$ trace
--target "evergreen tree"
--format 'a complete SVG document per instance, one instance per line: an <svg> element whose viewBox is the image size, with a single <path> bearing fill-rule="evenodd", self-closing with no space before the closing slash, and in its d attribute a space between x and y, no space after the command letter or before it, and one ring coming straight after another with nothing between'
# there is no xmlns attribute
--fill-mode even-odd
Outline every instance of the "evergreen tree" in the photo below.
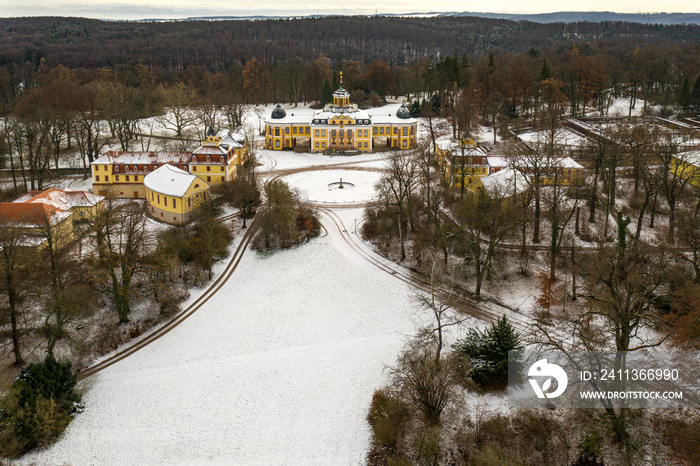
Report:
<svg viewBox="0 0 700 466"><path fill-rule="evenodd" d="M332 96L333 90L332 92L331 87L329 81L326 79L324 82L321 92L320 99L320 103L323 107L324 106L332 101Z"/></svg>
<svg viewBox="0 0 700 466"><path fill-rule="evenodd" d="M337 72L335 70L333 73L333 77L331 89L334 90L338 89L339 88L339 84Z"/></svg>
<svg viewBox="0 0 700 466"><path fill-rule="evenodd" d="M551 77L551 73L549 65L546 59L543 59L541 64L540 73L540 81L544 81L550 78Z"/></svg>
<svg viewBox="0 0 700 466"><path fill-rule="evenodd" d="M494 323L484 332L472 328L464 339L456 344L456 351L468 359L473 368L470 375L472 379L482 388L501 388L506 386L508 382L508 352L521 350L520 334L515 331L505 316Z"/></svg>

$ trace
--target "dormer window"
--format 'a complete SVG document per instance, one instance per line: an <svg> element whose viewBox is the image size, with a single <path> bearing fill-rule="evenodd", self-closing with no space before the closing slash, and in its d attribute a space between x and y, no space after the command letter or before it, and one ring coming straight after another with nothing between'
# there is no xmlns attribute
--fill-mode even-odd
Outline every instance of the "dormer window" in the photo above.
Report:
<svg viewBox="0 0 700 466"><path fill-rule="evenodd" d="M196 162L196 155L193 154L192 157L192 162Z"/></svg>
<svg viewBox="0 0 700 466"><path fill-rule="evenodd" d="M116 172L119 172L119 167L117 164L114 168L115 173Z"/></svg>
<svg viewBox="0 0 700 466"><path fill-rule="evenodd" d="M208 162L212 161L209 159L211 159L209 155L206 156L206 161Z"/></svg>
<svg viewBox="0 0 700 466"><path fill-rule="evenodd" d="M224 160L224 156L220 156L220 162L224 163L222 162L226 161Z"/></svg>

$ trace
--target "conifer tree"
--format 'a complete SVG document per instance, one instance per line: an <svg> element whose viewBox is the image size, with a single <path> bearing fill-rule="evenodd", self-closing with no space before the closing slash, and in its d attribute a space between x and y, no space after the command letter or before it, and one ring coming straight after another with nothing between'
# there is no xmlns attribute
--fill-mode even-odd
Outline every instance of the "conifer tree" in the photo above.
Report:
<svg viewBox="0 0 700 466"><path fill-rule="evenodd" d="M324 106L332 101L332 90L329 81L326 79L324 82L321 92L320 99L320 103L323 107Z"/></svg>

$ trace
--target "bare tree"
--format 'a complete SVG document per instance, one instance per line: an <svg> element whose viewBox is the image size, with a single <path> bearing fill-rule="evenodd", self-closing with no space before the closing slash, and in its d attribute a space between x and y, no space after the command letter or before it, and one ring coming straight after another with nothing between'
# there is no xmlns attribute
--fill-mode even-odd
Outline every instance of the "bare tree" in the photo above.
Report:
<svg viewBox="0 0 700 466"><path fill-rule="evenodd" d="M444 344L444 330L453 326L461 325L466 319L459 317L454 311L453 306L460 298L454 285L454 273L447 270L446 266L439 258L439 254L427 252L430 263L429 289L425 292L418 292L416 298L420 306L431 314L431 323L423 327L419 334L419 339L426 340L432 343L435 348L435 364L439 365L441 361L441 354Z"/></svg>
<svg viewBox="0 0 700 466"><path fill-rule="evenodd" d="M389 172L381 180L378 186L380 197L385 199L396 208L397 216L397 221L401 252L401 260L405 260L406 256L405 249L406 223L408 215L410 215L410 199L412 191L412 186L418 175L418 165L416 160L415 153L397 152L389 155Z"/></svg>
<svg viewBox="0 0 700 466"><path fill-rule="evenodd" d="M498 245L509 235L513 233L516 217L513 212L514 204L505 198L505 193L490 192L480 189L475 193L468 196L458 205L457 215L459 226L457 237L459 242L458 246L464 251L466 259L473 265L476 282L474 294L477 299L480 298L483 281L489 271L496 254Z"/></svg>
<svg viewBox="0 0 700 466"><path fill-rule="evenodd" d="M33 249L28 246L28 237L8 219L0 218L0 295L2 302L0 310L5 318L9 318L10 324L10 335L14 357L14 364L18 366L24 364L21 341L23 334L20 321L26 309L27 298L33 291Z"/></svg>
<svg viewBox="0 0 700 466"><path fill-rule="evenodd" d="M144 264L143 259L148 252L152 245L152 239L145 227L145 212L141 206L134 205L117 208L112 199L108 197L107 206L89 219L91 226L90 234L94 237L97 250L97 266L105 274L108 285L108 293L114 301L120 323L125 323L129 321L131 290L132 281L141 270Z"/></svg>

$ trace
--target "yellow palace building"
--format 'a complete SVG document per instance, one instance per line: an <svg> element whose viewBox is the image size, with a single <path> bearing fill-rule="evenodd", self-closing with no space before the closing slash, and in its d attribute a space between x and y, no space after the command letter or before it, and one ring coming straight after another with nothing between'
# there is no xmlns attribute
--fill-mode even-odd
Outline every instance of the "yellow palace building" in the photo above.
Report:
<svg viewBox="0 0 700 466"><path fill-rule="evenodd" d="M238 168L245 161L245 141L228 134L224 139L215 135L212 128L200 147L191 152L137 151L109 151L91 163L93 182L93 193L104 196L110 194L115 197L142 199L146 198L145 177L150 173L167 164L199 176L210 185L216 185L235 178Z"/></svg>
<svg viewBox="0 0 700 466"><path fill-rule="evenodd" d="M265 121L266 148L273 150L294 149L300 142L308 143L312 152L339 151L360 151L365 152L383 148L410 149L416 147L417 135L417 120L411 117L407 108L403 104L393 116L390 112L385 115L378 114L381 110L377 108L372 116L367 111L358 109L357 104L350 104L350 94L342 87L342 72L340 88L333 93L333 102L316 112L310 117L306 115L287 115L286 111L278 104Z"/></svg>
<svg viewBox="0 0 700 466"><path fill-rule="evenodd" d="M199 176L190 173L169 164L165 164L144 177L144 186L146 190L146 198L148 202L148 213L154 218L172 224L182 224L187 223L194 218L202 200L209 196L210 185Z"/></svg>

